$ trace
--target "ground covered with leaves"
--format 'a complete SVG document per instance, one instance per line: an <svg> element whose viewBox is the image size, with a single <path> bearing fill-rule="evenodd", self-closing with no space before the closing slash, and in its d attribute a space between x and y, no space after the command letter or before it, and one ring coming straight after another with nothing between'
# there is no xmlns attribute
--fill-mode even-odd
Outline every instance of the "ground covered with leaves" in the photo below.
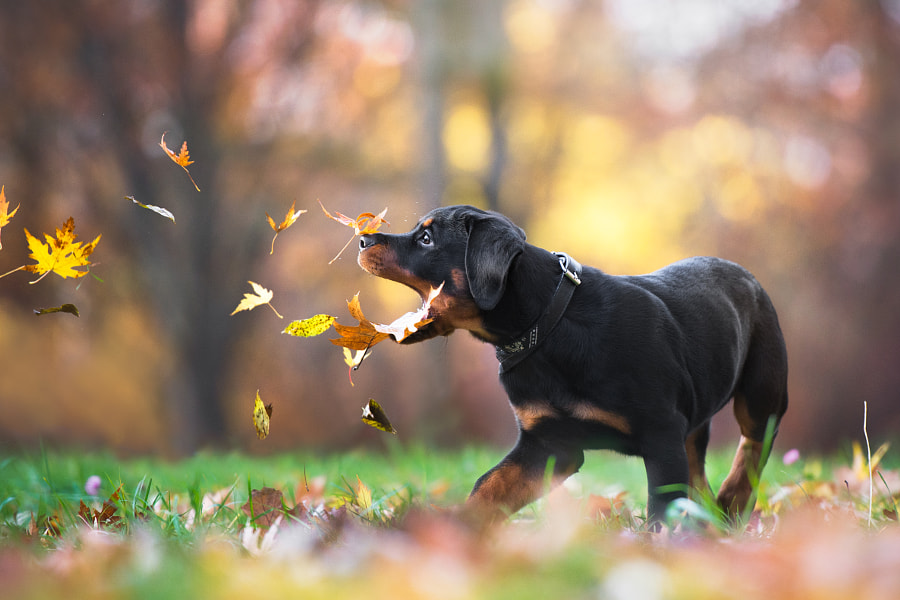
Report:
<svg viewBox="0 0 900 600"><path fill-rule="evenodd" d="M672 507L668 528L649 532L643 522L645 490L640 462L598 452L580 473L544 500L487 533L477 533L460 521L450 507L461 502L475 477L500 457L499 451L472 449L444 453L397 445L385 454L286 455L264 458L205 454L174 464L150 459L121 461L106 455L60 453L16 454L0 458L0 588L8 598L245 598L249 597L364 598L896 598L900 592L900 527L897 523L900 476L883 452L869 458L859 446L829 460L799 457L795 452L773 457L761 483L756 507L741 524L726 523L704 499ZM724 476L730 457L722 452L710 458L710 475L714 483Z"/></svg>

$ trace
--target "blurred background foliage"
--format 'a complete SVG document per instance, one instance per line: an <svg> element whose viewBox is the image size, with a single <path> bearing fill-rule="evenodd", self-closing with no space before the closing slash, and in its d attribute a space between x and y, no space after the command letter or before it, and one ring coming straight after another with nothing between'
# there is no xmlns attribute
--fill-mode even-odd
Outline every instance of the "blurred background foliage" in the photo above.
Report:
<svg viewBox="0 0 900 600"><path fill-rule="evenodd" d="M339 448L384 443L386 437L358 421L361 408L371 396L384 406L402 437L444 444L478 441L510 443L515 426L498 381L492 348L462 334L412 347L381 344L349 383L341 353L323 337L303 341L280 334L285 324L266 309L229 316L251 279L275 291L273 303L288 320L325 312L348 320L345 301L358 291L368 317L385 322L418 305L414 293L362 273L352 251L328 266L350 232L325 218L315 201L350 215L385 208L394 232L406 231L423 213L440 204L468 203L505 212L528 231L530 241L614 273L644 273L687 255L716 254L745 264L769 290L779 311L791 358L790 406L780 444L823 449L862 433L862 401L869 404L869 432L896 436L900 418L900 0L786 0L507 0L384 0L41 0L0 5L0 180L12 205L23 207L3 233L0 273L28 262L23 230L51 231L72 215L83 240L102 234L91 276L74 282L51 277L31 287L19 273L0 282L0 443L9 447L47 441L180 456L207 445L268 451L297 447ZM200 194L157 146L164 130L173 149L187 139ZM272 256L265 212L280 218L293 201L310 211L279 238ZM270 438L256 441L250 418L255 389L274 407ZM32 308L75 302L82 314L33 317ZM178 225L133 205L125 195L173 210ZM719 441L735 433L728 414L714 426Z"/></svg>

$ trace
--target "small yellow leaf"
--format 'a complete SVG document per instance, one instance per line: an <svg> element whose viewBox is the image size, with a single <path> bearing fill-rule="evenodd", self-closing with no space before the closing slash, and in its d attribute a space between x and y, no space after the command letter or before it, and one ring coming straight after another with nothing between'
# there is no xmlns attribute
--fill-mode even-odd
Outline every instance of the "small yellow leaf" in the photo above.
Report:
<svg viewBox="0 0 900 600"><path fill-rule="evenodd" d="M365 357L371 356L371 352L366 349L358 350L354 353L347 347L342 348L345 362L350 368L359 366Z"/></svg>
<svg viewBox="0 0 900 600"><path fill-rule="evenodd" d="M248 280L255 293L245 293L243 298L235 309L231 314L232 315L240 311L247 310L251 310L261 305L268 304L279 318L283 318L270 303L273 297L273 292L254 282Z"/></svg>
<svg viewBox="0 0 900 600"><path fill-rule="evenodd" d="M270 422L270 418L272 414L272 404L264 405L257 390L254 406L252 421L259 439L265 439L269 433Z"/></svg>
<svg viewBox="0 0 900 600"><path fill-rule="evenodd" d="M362 421L367 424L380 430L397 435L397 433L384 411L381 407L374 399L370 399L367 405L362 408Z"/></svg>
<svg viewBox="0 0 900 600"><path fill-rule="evenodd" d="M196 190L199 192L200 190L187 168L187 166L195 162L190 159L186 141L184 141L180 150L179 154L176 155L166 144L164 139L167 132L163 132L159 145L166 153L172 161L179 165L188 175Z"/></svg>
<svg viewBox="0 0 900 600"><path fill-rule="evenodd" d="M38 316L48 314L63 312L71 314L77 317L81 316L75 304L67 303L60 306L51 308L34 309L34 313Z"/></svg>
<svg viewBox="0 0 900 600"><path fill-rule="evenodd" d="M20 206L19 204L12 212L8 212L8 203L5 196L5 186L0 186L0 228L8 224L10 220L17 212ZM0 243L0 249L2 249L2 243Z"/></svg>
<svg viewBox="0 0 900 600"><path fill-rule="evenodd" d="M319 335L329 330L336 317L324 314L320 314L303 320L296 320L290 323L282 332L293 336L302 337L310 337Z"/></svg>
<svg viewBox="0 0 900 600"><path fill-rule="evenodd" d="M273 218L267 213L266 214L267 220L271 228L275 231L275 235L272 240L270 255L274 253L274 243L279 233L294 224L301 214L308 212L305 210L295 210L295 202L293 202L291 207L287 213L284 219L280 224L276 224Z"/></svg>
<svg viewBox="0 0 900 600"><path fill-rule="evenodd" d="M372 493L370 488L362 482L358 475L357 477L356 504L365 511L368 511L372 506Z"/></svg>

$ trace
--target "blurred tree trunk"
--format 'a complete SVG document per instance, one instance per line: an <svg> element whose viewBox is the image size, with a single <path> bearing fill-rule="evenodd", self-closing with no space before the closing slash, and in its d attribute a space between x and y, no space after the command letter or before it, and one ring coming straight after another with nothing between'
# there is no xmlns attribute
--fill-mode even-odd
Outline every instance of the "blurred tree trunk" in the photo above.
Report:
<svg viewBox="0 0 900 600"><path fill-rule="evenodd" d="M857 227L857 243L867 246L865 294L863 301L867 307L860 315L866 331L868 352L858 358L861 362L855 372L870 372L878 375L861 383L857 377L851 378L854 386L861 384L866 390L853 389L855 394L874 399L869 413L879 422L890 420L893 430L900 425L900 415L890 397L900 386L900 371L896 367L900 358L900 314L895 303L900 296L900 278L884 274L897 273L900 260L900 129L900 23L885 11L885 3L863 3L871 33L871 108L863 127L867 136L871 162L871 175L862 188L863 206L855 205L847 219ZM854 292L847 300L848 309L860 300ZM850 284L844 290L859 289Z"/></svg>
<svg viewBox="0 0 900 600"><path fill-rule="evenodd" d="M167 365L169 370L161 375L160 388L172 452L185 455L207 445L220 445L228 435L222 396L230 350L238 333L239 321L229 318L231 306L240 296L240 273L250 272L252 254L233 247L234 239L254 240L260 236L227 236L222 233L235 228L224 221L230 217L219 201L216 178L222 156L211 119L214 95L223 73L219 64L199 63L187 49L188 6L178 0L169 0L164 11L173 71L183 73L168 92L175 101L167 108L182 131L165 139L168 146L177 152L183 136L196 163L190 166L191 174L201 191L197 192L186 176L168 163L164 166L182 180L154 176L154 160L147 157L142 146L144 117L134 112L134 91L121 83L126 75L118 71L116 56L125 40L96 35L89 38L88 69L101 84L114 126L110 128L118 147L127 149L122 161L130 189L137 199L173 208L177 221L175 228L166 220L147 219L141 211L128 212L135 257L145 275L146 297L174 353Z"/></svg>

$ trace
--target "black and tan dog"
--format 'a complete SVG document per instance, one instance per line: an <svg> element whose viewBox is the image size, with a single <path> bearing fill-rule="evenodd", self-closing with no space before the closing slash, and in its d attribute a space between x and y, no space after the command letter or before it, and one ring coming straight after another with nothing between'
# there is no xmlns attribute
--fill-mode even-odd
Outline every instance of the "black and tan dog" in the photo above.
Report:
<svg viewBox="0 0 900 600"><path fill-rule="evenodd" d="M434 301L428 314L434 320L402 341L410 344L462 329L495 346L500 363L500 378L517 417L520 437L509 455L477 481L467 505L491 519L514 512L541 495L548 461L552 461L556 482L574 473L583 465L585 449L611 449L643 458L648 477L650 521L660 521L670 500L685 496L689 486L709 489L704 466L712 416L731 400L742 435L731 471L718 492L718 502L730 515L742 510L754 494L750 479L765 464L764 440L770 420L775 430L787 406L787 355L776 313L766 292L745 268L718 258L691 258L643 276L613 276L526 243L524 232L503 215L467 206L451 206L430 211L408 234L367 234L360 238L359 265L372 274L407 285L424 297L443 282L443 291Z"/></svg>

